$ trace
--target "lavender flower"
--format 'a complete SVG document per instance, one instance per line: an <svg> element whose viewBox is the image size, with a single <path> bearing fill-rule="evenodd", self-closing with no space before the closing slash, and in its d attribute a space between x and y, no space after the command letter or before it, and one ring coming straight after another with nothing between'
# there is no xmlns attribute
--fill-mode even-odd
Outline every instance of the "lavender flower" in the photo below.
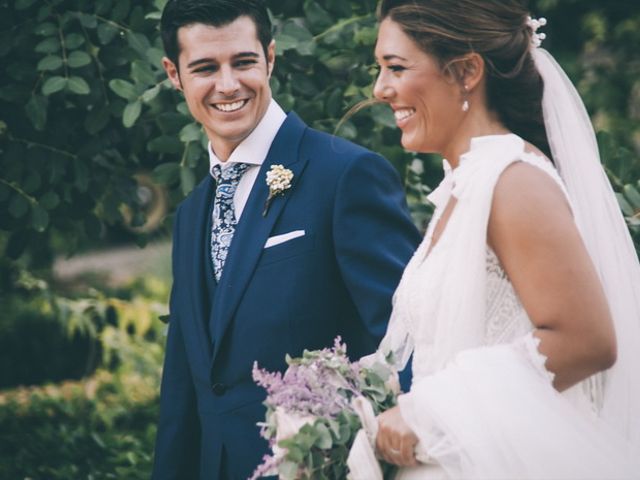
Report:
<svg viewBox="0 0 640 480"><path fill-rule="evenodd" d="M282 462L282 459L277 459L273 456L267 455L263 455L263 463L258 466L253 473L249 480L257 480L264 476L269 476L274 475L277 470L278 465Z"/></svg>
<svg viewBox="0 0 640 480"><path fill-rule="evenodd" d="M255 382L267 390L267 398L265 403L272 408L281 407L287 411L304 415L333 418L346 409L350 409L350 399L353 395L358 394L358 367L351 364L346 354L346 346L340 343L339 336L332 349L325 349L313 352L306 352L301 359L289 360L290 366L283 376L280 372L271 373L259 368L256 361L253 370L253 377Z"/></svg>

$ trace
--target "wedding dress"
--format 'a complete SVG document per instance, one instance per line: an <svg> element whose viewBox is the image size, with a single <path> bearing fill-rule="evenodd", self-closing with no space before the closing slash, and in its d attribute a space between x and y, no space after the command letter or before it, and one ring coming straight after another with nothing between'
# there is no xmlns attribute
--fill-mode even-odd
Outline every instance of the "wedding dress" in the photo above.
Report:
<svg viewBox="0 0 640 480"><path fill-rule="evenodd" d="M363 362L392 357L400 371L413 353L413 384L410 392L399 397L400 413L419 438L415 453L422 466L400 470L397 479L640 479L640 269L636 253L612 189L602 167L592 125L577 91L556 61L544 49L534 48L531 55L544 82L543 111L546 131L556 168L544 158L526 150L524 140L513 134L475 138L453 172L445 161L445 178L429 198L437 206L424 240L407 266L394 298L394 307L388 330L376 354ZM505 168L521 160L545 171L565 193L576 224L601 281L614 322L618 352L616 364L604 373L596 374L560 394L552 387L553 374L545 368L546 359L538 352L538 339L532 335L534 328L498 258L487 245L487 230L494 188ZM365 427L357 436L348 461L353 480L382 478L373 450L378 425L364 409L359 413ZM437 243L432 246L433 230L452 195L457 202Z"/></svg>
<svg viewBox="0 0 640 480"><path fill-rule="evenodd" d="M524 140L512 134L472 138L470 151L461 157L459 167L452 171L445 162L445 178L430 198L437 208L422 243L407 266L394 298L394 309L388 332L379 351L392 351L400 362L413 352L413 384L410 392L399 398L401 413L419 438L418 458L428 465L400 471L396 479L486 478L554 478L640 478L640 468L630 449L630 444L597 418L600 399L597 376L560 394L552 387L553 375L545 369L545 358L537 351L538 341L531 333L534 328L497 257L487 244L486 236L493 191L501 173L514 162L522 161L542 169L559 185L571 203L561 179L549 161L526 150ZM433 230L452 194L458 200L438 242L432 246Z"/></svg>

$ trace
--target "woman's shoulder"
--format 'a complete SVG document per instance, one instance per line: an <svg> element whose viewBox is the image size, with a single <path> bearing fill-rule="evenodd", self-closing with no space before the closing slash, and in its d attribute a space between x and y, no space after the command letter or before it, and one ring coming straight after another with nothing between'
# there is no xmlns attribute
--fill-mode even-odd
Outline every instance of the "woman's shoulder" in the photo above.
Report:
<svg viewBox="0 0 640 480"><path fill-rule="evenodd" d="M557 229L564 225L573 224L573 213L566 191L552 164L538 156L538 160L529 158L513 162L506 167L499 177L494 188L489 225L490 230L501 225L513 233L520 231L526 237L532 239L550 229Z"/></svg>
<svg viewBox="0 0 640 480"><path fill-rule="evenodd" d="M553 167L549 162L548 166L544 161L533 162L529 159L526 160L517 160L506 166L497 179L494 191L494 201L516 202L517 204L530 203L542 207L550 201L555 202L561 201L566 203L566 197L559 179L553 173Z"/></svg>
<svg viewBox="0 0 640 480"><path fill-rule="evenodd" d="M542 207L550 202L554 205L563 204L569 205L568 194L561 178L553 163L538 147L517 136L521 140L522 150L512 161L506 164L497 179L494 193L494 197L509 202L531 202Z"/></svg>
<svg viewBox="0 0 640 480"><path fill-rule="evenodd" d="M551 160L533 145L515 134L488 137L481 142L476 142L471 151L482 159L474 165L465 176L468 183L474 183L480 188L484 189L490 200L490 223L498 223L512 226L523 225L539 225L548 224L553 218L564 222L572 216L568 194L560 177Z"/></svg>
<svg viewBox="0 0 640 480"><path fill-rule="evenodd" d="M469 157L476 157L479 161L466 162L476 166L469 168L476 180L482 177L481 171L491 179L491 183L495 190L493 195L505 196L509 199L525 199L533 201L539 196L545 197L560 194L561 198L567 196L564 184L553 163L539 148L514 133L491 136L472 140Z"/></svg>
<svg viewBox="0 0 640 480"><path fill-rule="evenodd" d="M454 193L459 199L467 190L472 197L481 198L491 197L496 189L505 190L508 196L515 195L522 190L533 193L540 188L544 190L554 187L563 189L562 183L551 161L538 149L515 134L494 135L472 138L469 152L461 156L460 167L455 170L455 185Z"/></svg>

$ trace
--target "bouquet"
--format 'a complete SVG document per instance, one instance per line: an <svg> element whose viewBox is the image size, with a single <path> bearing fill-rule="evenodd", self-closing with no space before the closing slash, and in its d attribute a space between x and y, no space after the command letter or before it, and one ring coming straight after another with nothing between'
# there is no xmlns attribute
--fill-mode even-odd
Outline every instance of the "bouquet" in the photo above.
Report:
<svg viewBox="0 0 640 480"><path fill-rule="evenodd" d="M284 480L312 480L348 478L347 459L356 435L362 426L355 404L364 400L372 407L375 415L396 405L397 395L401 392L397 373L391 365L391 359L377 360L366 366L361 362L351 362L346 355L346 345L337 337L332 348L304 352L301 358L285 358L289 366L284 374L267 372L254 363L253 376L255 382L267 390L265 404L267 408L266 421L260 424L262 436L269 441L273 454L266 456L251 478L255 480L263 476L277 475ZM395 467L381 462L381 468L385 478L394 472Z"/></svg>

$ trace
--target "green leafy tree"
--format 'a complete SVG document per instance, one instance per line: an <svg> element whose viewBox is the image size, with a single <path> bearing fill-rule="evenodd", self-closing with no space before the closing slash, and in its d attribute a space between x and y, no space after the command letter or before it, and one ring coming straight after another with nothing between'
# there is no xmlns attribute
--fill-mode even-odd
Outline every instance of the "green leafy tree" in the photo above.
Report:
<svg viewBox="0 0 640 480"><path fill-rule="evenodd" d="M157 25L165 0L98 0L90 3L77 0L19 0L0 2L0 56L4 69L0 82L0 207L5 213L0 218L0 244L9 258L29 258L32 265L48 265L54 250L68 253L103 237L106 227L120 224L128 217L134 226L144 223L144 204L137 194L134 173L152 170L155 180L166 186L174 203L190 192L206 171L206 137L190 116L182 97L169 86L161 66L162 49ZM287 110L294 109L313 126L357 141L389 158L405 179L409 201L417 222L423 225L430 213L424 197L441 176L438 158L431 156L417 157L402 150L389 108L376 104L344 120L347 109L370 96L375 72L372 54L376 35L375 0L266 0L273 16L279 55L272 84L275 97ZM640 15L635 0L623 0L604 4L595 0L536 0L531 6L533 13L549 17L547 46L558 56L580 88L600 135L603 156L631 226L637 224L640 207L638 153L640 149L640 105L639 63L635 46L640 42Z"/></svg>

